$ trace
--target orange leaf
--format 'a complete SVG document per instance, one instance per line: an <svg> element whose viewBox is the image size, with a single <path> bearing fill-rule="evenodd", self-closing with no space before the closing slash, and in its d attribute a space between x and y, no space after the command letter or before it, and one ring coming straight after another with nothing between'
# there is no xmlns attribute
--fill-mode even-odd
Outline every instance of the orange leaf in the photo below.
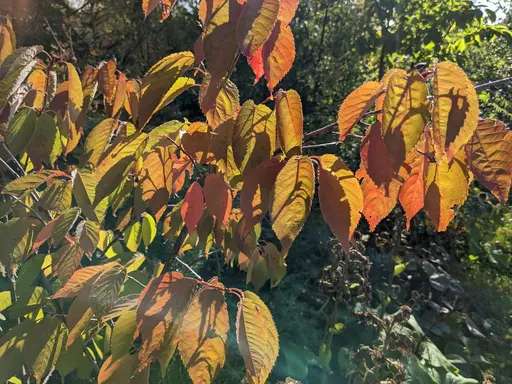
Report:
<svg viewBox="0 0 512 384"><path fill-rule="evenodd" d="M387 186L395 176L395 173L392 166L388 150L384 142L381 132L381 124L376 121L368 130L361 143L360 149L361 167L365 169L372 180L379 186Z"/></svg>
<svg viewBox="0 0 512 384"><path fill-rule="evenodd" d="M173 181L172 192L176 193L180 192L184 185L186 177L186 171L190 174L192 173L192 162L188 157L184 155L179 159L174 153L172 156L172 167Z"/></svg>
<svg viewBox="0 0 512 384"><path fill-rule="evenodd" d="M451 161L462 146L469 142L473 135L478 123L479 109L478 98L474 86L463 71L454 63L447 62L437 64L434 79L433 133L434 145L437 159Z"/></svg>
<svg viewBox="0 0 512 384"><path fill-rule="evenodd" d="M299 4L300 0L281 0L281 6L279 11L278 18L280 20L287 24L288 24L292 21L294 17Z"/></svg>
<svg viewBox="0 0 512 384"><path fill-rule="evenodd" d="M290 159L278 174L272 194L270 209L270 217L273 229L281 243L281 253L286 256L293 242L302 229L311 209L315 186L315 176L312 163L309 158L296 156Z"/></svg>
<svg viewBox="0 0 512 384"><path fill-rule="evenodd" d="M296 56L294 37L290 26L279 20L274 27L270 36L263 46L262 53L265 77L266 78L268 87L271 93L277 85L291 69Z"/></svg>
<svg viewBox="0 0 512 384"><path fill-rule="evenodd" d="M264 64L263 51L263 47L261 47L255 55L247 58L247 60L252 69L254 74L255 74L255 80L253 85L256 85L261 78L265 73Z"/></svg>
<svg viewBox="0 0 512 384"><path fill-rule="evenodd" d="M192 301L185 315L178 337L179 341L178 348L184 365L194 383L210 384L224 364L226 357L226 345L229 328L228 311L223 292L205 287L198 292ZM208 283L224 288L215 278Z"/></svg>
<svg viewBox="0 0 512 384"><path fill-rule="evenodd" d="M232 199L231 192L228 186L222 178L222 177L216 174L211 174L206 177L204 185L204 192L207 209L217 220L225 226L228 224L232 206Z"/></svg>
<svg viewBox="0 0 512 384"><path fill-rule="evenodd" d="M227 2L224 0L201 0L198 9L198 15L203 25L207 25L214 12L216 11L219 6L225 2Z"/></svg>
<svg viewBox="0 0 512 384"><path fill-rule="evenodd" d="M303 115L301 99L298 93L292 89L288 91L279 91L276 100L276 113L277 129L280 143L287 157L302 154L303 124Z"/></svg>
<svg viewBox="0 0 512 384"><path fill-rule="evenodd" d="M428 90L425 82L422 76L416 72L406 75L399 72L393 75L390 79L385 96L383 108L383 119L381 128L384 142L388 150L390 160L394 170L398 171L409 153L414 149L424 130L427 120L428 110L427 108L429 104L427 100Z"/></svg>
<svg viewBox="0 0 512 384"><path fill-rule="evenodd" d="M204 202L204 198L202 188L198 182L194 182L189 188L184 198L183 203L181 207L181 215L187 227L189 233L192 233L196 231L198 223L202 216L203 212Z"/></svg>
<svg viewBox="0 0 512 384"><path fill-rule="evenodd" d="M57 221L59 217L58 215L56 218L49 222L44 227L39 233L36 238L32 247L32 252L34 252L52 236L53 230Z"/></svg>
<svg viewBox="0 0 512 384"><path fill-rule="evenodd" d="M104 362L98 374L98 384L106 384L125 383L129 383L131 377L135 371L138 363L137 356L128 354L114 361L111 355Z"/></svg>
<svg viewBox="0 0 512 384"><path fill-rule="evenodd" d="M383 92L383 85L379 82L367 82L349 94L340 107L338 114L338 124L340 132L339 140L343 141L354 126L372 106L377 98Z"/></svg>
<svg viewBox="0 0 512 384"><path fill-rule="evenodd" d="M269 204L273 187L278 174L284 166L284 164L279 157L274 157L266 160L250 171L247 175L241 192L240 201L240 206L244 216L244 222L245 226L242 232L244 236L258 223L264 218L269 208Z"/></svg>
<svg viewBox="0 0 512 384"><path fill-rule="evenodd" d="M279 349L278 344L278 335L276 327L271 314L264 302L255 294L249 291L244 291L244 297L238 311L236 325L236 335L240 353L244 359L246 371L246 378L250 384L262 384L266 383L268 377L276 361Z"/></svg>
<svg viewBox="0 0 512 384"><path fill-rule="evenodd" d="M359 222L363 205L363 195L358 180L343 162L344 161L333 155L327 154L320 157L319 178L319 191L318 191L322 215L341 244L346 252L349 253L350 246L349 242Z"/></svg>
<svg viewBox="0 0 512 384"><path fill-rule="evenodd" d="M234 116L239 107L239 94L236 85L228 79L222 78L218 80L212 78L208 75L202 81L199 98L199 103L209 125L214 129L220 124Z"/></svg>
<svg viewBox="0 0 512 384"><path fill-rule="evenodd" d="M454 158L451 164L444 161L429 164L426 181L425 211L436 227L438 231L445 231L448 225L455 215L454 208L463 204L467 197L469 184L471 177L468 169L465 163L465 152L462 148Z"/></svg>
<svg viewBox="0 0 512 384"><path fill-rule="evenodd" d="M99 66L98 79L98 83L100 92L104 95L105 99L108 104L112 104L115 96L116 82L116 63L114 60L110 60L107 62L102 62Z"/></svg>
<svg viewBox="0 0 512 384"><path fill-rule="evenodd" d="M238 45L244 56L254 56L269 37L277 20L280 6L280 0L250 0L245 5L240 16L238 23L236 36L237 36Z"/></svg>
<svg viewBox="0 0 512 384"><path fill-rule="evenodd" d="M112 262L106 264L82 268L75 272L62 288L53 295L51 299L64 298L71 298L77 296L80 292L90 281L94 279L98 276L104 271L109 269L115 266L119 266L118 262Z"/></svg>
<svg viewBox="0 0 512 384"><path fill-rule="evenodd" d="M484 120L479 122L478 126L472 138L466 147L466 151L468 160L469 167L479 181L488 189L504 204L508 200L512 176L512 132L504 126L503 122L491 120Z"/></svg>
<svg viewBox="0 0 512 384"><path fill-rule="evenodd" d="M126 96L124 102L124 107L125 109L131 117L132 123L136 124L138 116L139 103L140 97L140 86L138 81L134 79L130 79L127 83L126 88Z"/></svg>
<svg viewBox="0 0 512 384"><path fill-rule="evenodd" d="M191 156L197 162L201 164L207 164L213 159L212 146L212 134L207 124L200 122L194 122L188 127L186 132L182 137L182 145L187 154Z"/></svg>
<svg viewBox="0 0 512 384"><path fill-rule="evenodd" d="M158 222L165 211L171 194L173 181L173 164L172 157L173 147L170 145L166 147L156 146L144 159L144 166L141 177L142 194L142 198L151 209L157 222Z"/></svg>

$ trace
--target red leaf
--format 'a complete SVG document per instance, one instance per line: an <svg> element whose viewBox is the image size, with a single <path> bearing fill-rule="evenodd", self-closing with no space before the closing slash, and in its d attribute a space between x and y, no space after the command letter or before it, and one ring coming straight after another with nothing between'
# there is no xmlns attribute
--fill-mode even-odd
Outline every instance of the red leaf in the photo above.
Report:
<svg viewBox="0 0 512 384"><path fill-rule="evenodd" d="M204 198L202 188L198 182L194 182L190 187L187 192L184 198L184 201L181 207L181 215L187 227L189 233L192 233L196 231L198 222L201 218L203 212L204 202Z"/></svg>
<svg viewBox="0 0 512 384"><path fill-rule="evenodd" d="M232 198L230 190L228 186L222 178L222 177L216 174L210 174L205 180L204 191L207 209L213 216L225 226L229 223L229 218L232 206Z"/></svg>

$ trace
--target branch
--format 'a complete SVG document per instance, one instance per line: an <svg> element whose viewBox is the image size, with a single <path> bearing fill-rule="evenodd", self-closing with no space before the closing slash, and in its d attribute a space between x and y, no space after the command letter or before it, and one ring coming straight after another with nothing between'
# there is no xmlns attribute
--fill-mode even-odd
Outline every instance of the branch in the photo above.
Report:
<svg viewBox="0 0 512 384"><path fill-rule="evenodd" d="M194 167L201 177L204 177L204 175L202 171L199 168L195 160L184 148L173 139L172 138L168 136L164 136L164 138L168 139L170 141L181 151L190 159Z"/></svg>
<svg viewBox="0 0 512 384"><path fill-rule="evenodd" d="M498 79L500 80L492 81L487 83L481 84L476 85L475 88L478 91L482 91L488 88L498 85L504 84L510 82L512 82L512 77L507 77L509 78Z"/></svg>
<svg viewBox="0 0 512 384"><path fill-rule="evenodd" d="M180 259L177 257L174 259L177 261L185 267L198 279L202 281L204 280L201 276L192 269L188 264L184 262Z"/></svg>

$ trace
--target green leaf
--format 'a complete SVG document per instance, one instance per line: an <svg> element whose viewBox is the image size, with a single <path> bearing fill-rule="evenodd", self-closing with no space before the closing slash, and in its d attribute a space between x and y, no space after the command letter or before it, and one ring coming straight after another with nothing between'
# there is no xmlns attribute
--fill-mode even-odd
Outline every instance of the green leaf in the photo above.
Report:
<svg viewBox="0 0 512 384"><path fill-rule="evenodd" d="M73 226L78 218L81 212L80 208L76 207L70 209L58 217L54 225L52 235L51 237L56 245L60 244Z"/></svg>
<svg viewBox="0 0 512 384"><path fill-rule="evenodd" d="M27 175L14 180L6 185L3 190L2 193L14 195L18 197L22 196L27 195L33 190L37 188L41 185L46 182L51 178L52 174L46 171L42 171L38 172L34 172Z"/></svg>
<svg viewBox="0 0 512 384"><path fill-rule="evenodd" d="M12 328L0 338L0 368L0 382L4 383L13 376L21 372L23 364L23 348L29 331L34 325L34 321L27 319Z"/></svg>
<svg viewBox="0 0 512 384"><path fill-rule="evenodd" d="M44 209L59 213L61 213L67 210L71 207L72 199L72 183L68 181L62 180L53 180L53 182L46 188L41 197L38 203Z"/></svg>
<svg viewBox="0 0 512 384"><path fill-rule="evenodd" d="M96 315L100 317L108 312L113 306L119 295L119 293L126 277L126 270L123 266L115 265L112 267L102 272L94 282L89 297L89 304Z"/></svg>
<svg viewBox="0 0 512 384"><path fill-rule="evenodd" d="M38 384L42 380L52 367L54 367L60 354L63 345L64 337L61 320L47 316L34 326L28 334L24 349L25 362L35 377Z"/></svg>
<svg viewBox="0 0 512 384"><path fill-rule="evenodd" d="M152 243L156 235L157 231L156 223L152 215L151 215L147 213L143 216L142 221L142 239L144 244L146 248Z"/></svg>
<svg viewBox="0 0 512 384"><path fill-rule="evenodd" d="M22 296L24 294L29 291L32 284L36 279L41 271L46 255L40 254L30 258L27 262L23 263L19 272L18 273L18 277L16 285L16 292L18 296Z"/></svg>
<svg viewBox="0 0 512 384"><path fill-rule="evenodd" d="M41 224L37 220L28 218L15 218L5 223L0 223L0 244L3 244L0 248L0 264L2 264L9 273L22 261L29 255L32 249L32 245Z"/></svg>
<svg viewBox="0 0 512 384"><path fill-rule="evenodd" d="M24 317L36 320L37 318L42 317L42 313L41 309L47 302L47 297L46 293L42 287L36 286L31 288L18 297L17 301L8 309L9 318L15 318Z"/></svg>
<svg viewBox="0 0 512 384"><path fill-rule="evenodd" d="M89 134L85 142L83 153L80 160L80 163L82 167L88 164L95 167L99 164L100 159L104 154L110 141L113 132L117 127L117 120L110 118L108 118L99 123Z"/></svg>
<svg viewBox="0 0 512 384"><path fill-rule="evenodd" d="M8 147L13 154L16 155L20 154L28 145L36 127L37 115L35 111L29 108L23 108L10 120L5 131L5 140Z"/></svg>
<svg viewBox="0 0 512 384"><path fill-rule="evenodd" d="M12 304L11 296L11 292L9 291L2 291L4 292L0 292L0 312L4 311L7 308Z"/></svg>
<svg viewBox="0 0 512 384"><path fill-rule="evenodd" d="M139 246L141 241L142 233L141 225L138 221L126 229L125 234L125 242L126 246L130 251L135 252L136 252Z"/></svg>
<svg viewBox="0 0 512 384"><path fill-rule="evenodd" d="M403 271L404 272L407 266L407 263L401 263L396 265L395 264L393 275L396 276L400 275Z"/></svg>
<svg viewBox="0 0 512 384"><path fill-rule="evenodd" d="M70 373L75 370L79 363L83 353L82 344L80 340L75 340L64 353L61 353L57 362L56 367L57 370L62 377L64 377Z"/></svg>
<svg viewBox="0 0 512 384"><path fill-rule="evenodd" d="M53 166L56 160L62 153L64 149L61 134L54 117L49 114L42 114L37 121L36 127L28 146L28 154L36 169L40 169L44 164Z"/></svg>
<svg viewBox="0 0 512 384"><path fill-rule="evenodd" d="M123 312L115 323L112 335L111 342L112 358L114 362L129 353L137 326L136 315L136 310L128 310Z"/></svg>

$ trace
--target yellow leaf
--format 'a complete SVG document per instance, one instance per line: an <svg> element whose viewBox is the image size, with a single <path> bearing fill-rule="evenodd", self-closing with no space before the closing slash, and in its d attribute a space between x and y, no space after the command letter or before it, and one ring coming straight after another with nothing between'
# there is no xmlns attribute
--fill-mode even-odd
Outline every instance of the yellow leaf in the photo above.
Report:
<svg viewBox="0 0 512 384"><path fill-rule="evenodd" d="M310 212L315 186L315 176L313 166L311 160L306 157L295 157L290 159L279 173L276 180L270 205L270 217L273 229L281 243L281 253L286 256L294 240L301 230Z"/></svg>
<svg viewBox="0 0 512 384"><path fill-rule="evenodd" d="M212 383L219 370L224 366L226 355L226 345L229 328L229 321L227 307L223 292L209 288L202 288L195 296L187 310L178 337L179 341L178 348L184 365L194 383L201 383L208 384ZM223 288L215 277L210 283Z"/></svg>
<svg viewBox="0 0 512 384"><path fill-rule="evenodd" d="M276 147L276 122L275 113L263 104L255 105L253 100L245 102L240 111L236 120L233 136L233 154L236 165L243 175L268 159L274 154Z"/></svg>
<svg viewBox="0 0 512 384"><path fill-rule="evenodd" d="M236 85L228 79L222 78L217 80L209 75L204 78L200 88L199 103L209 125L214 129L222 123L231 118L239 108L239 94Z"/></svg>
<svg viewBox="0 0 512 384"><path fill-rule="evenodd" d="M277 129L279 137L279 141L287 157L298 155L302 155L303 125L303 116L301 99L298 93L294 90L285 91L279 91L276 100L276 111Z"/></svg>
<svg viewBox="0 0 512 384"><path fill-rule="evenodd" d="M125 310L116 321L114 327L111 340L112 360L116 361L128 354L131 348L137 326L136 317L136 310Z"/></svg>
<svg viewBox="0 0 512 384"><path fill-rule="evenodd" d="M436 227L438 231L445 231L448 225L455 215L454 208L463 204L467 197L470 180L470 176L469 171L465 163L465 156L464 149L461 149L454 158L451 165L443 161L439 163L430 163L428 169L427 175L425 183L426 187L425 206L425 211Z"/></svg>
<svg viewBox="0 0 512 384"><path fill-rule="evenodd" d="M508 200L512 176L512 132L500 121L488 120L484 120L479 122L476 130L472 138L466 147L469 167L479 181L487 188L504 204Z"/></svg>
<svg viewBox="0 0 512 384"><path fill-rule="evenodd" d="M31 138L36 128L37 118L36 112L30 108L21 108L15 116L9 120L4 133L6 143L11 152L15 155L17 155L24 151L29 144Z"/></svg>
<svg viewBox="0 0 512 384"><path fill-rule="evenodd" d="M99 123L88 135L86 139L82 155L80 161L82 167L89 164L96 168L101 158L104 154L110 142L112 135L118 124L117 120L110 118L108 118Z"/></svg>
<svg viewBox="0 0 512 384"><path fill-rule="evenodd" d="M320 157L319 180L319 194L320 206L323 216L340 243L348 254L350 247L350 241L354 232L358 225L363 207L363 195L358 180L342 160L335 156L327 154Z"/></svg>
<svg viewBox="0 0 512 384"><path fill-rule="evenodd" d="M269 38L263 46L261 52L263 64L263 68L268 87L271 92L290 70L292 67L296 54L294 37L290 26L281 21L278 20Z"/></svg>
<svg viewBox="0 0 512 384"><path fill-rule="evenodd" d="M155 219L151 215L147 213L143 216L141 226L142 224L142 239L144 244L146 248L152 243L156 235L157 231Z"/></svg>
<svg viewBox="0 0 512 384"><path fill-rule="evenodd" d="M239 19L236 34L239 48L244 56L254 56L267 40L273 29L278 17L280 5L280 0L251 0L245 4Z"/></svg>
<svg viewBox="0 0 512 384"><path fill-rule="evenodd" d="M347 97L343 102L338 113L338 124L340 132L339 140L343 141L355 125L371 107L377 98L382 92L384 88L381 82L367 82L362 85L347 96Z"/></svg>
<svg viewBox="0 0 512 384"><path fill-rule="evenodd" d="M420 74L416 72L406 75L399 72L390 77L384 101L383 110L382 134L387 148L393 168L397 172L409 153L414 149L424 130L427 121L428 109L427 111L428 103L427 98L428 94L428 90L425 82Z"/></svg>
<svg viewBox="0 0 512 384"><path fill-rule="evenodd" d="M9 24L5 25L0 25L0 63L4 61L13 51L16 47L15 46L15 41L14 32Z"/></svg>
<svg viewBox="0 0 512 384"><path fill-rule="evenodd" d="M142 231L140 222L136 222L129 227L125 230L125 239L124 239L126 247L132 252L136 252L139 246L142 239Z"/></svg>
<svg viewBox="0 0 512 384"><path fill-rule="evenodd" d="M402 263L394 266L394 270L393 275L396 276L400 275L403 271L404 272L407 266L407 264L406 263Z"/></svg>
<svg viewBox="0 0 512 384"><path fill-rule="evenodd" d="M265 384L274 365L278 355L279 346L279 342L277 330L271 314L264 302L255 294L249 291L245 291L244 296L237 315L236 330L237 340L240 352L244 360L246 369L246 377L249 384Z"/></svg>
<svg viewBox="0 0 512 384"><path fill-rule="evenodd" d="M94 281L89 297L89 305L96 315L100 318L112 308L119 295L121 287L125 280L126 276L126 269L118 265L115 265L103 271Z"/></svg>
<svg viewBox="0 0 512 384"><path fill-rule="evenodd" d="M466 75L456 64L449 62L443 62L437 65L434 78L433 136L437 161L444 160L451 161L462 146L468 143L477 127L479 114L479 107L477 95L473 85Z"/></svg>

